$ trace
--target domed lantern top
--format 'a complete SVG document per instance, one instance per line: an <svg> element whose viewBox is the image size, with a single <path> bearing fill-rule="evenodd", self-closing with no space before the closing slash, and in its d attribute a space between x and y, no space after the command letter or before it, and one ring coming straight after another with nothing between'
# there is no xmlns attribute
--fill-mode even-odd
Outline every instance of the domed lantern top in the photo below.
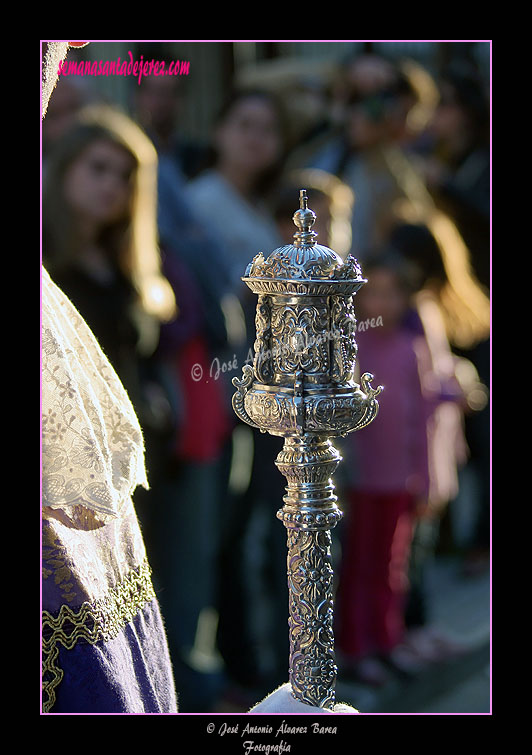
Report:
<svg viewBox="0 0 532 755"><path fill-rule="evenodd" d="M361 383L366 395L355 381L357 346L355 337L356 323L353 299L356 292L366 281L357 260L351 254L344 260L330 248L316 243L316 233L311 229L317 216L308 206L307 192L300 190L300 207L292 217L297 228L293 244L280 247L265 258L262 252L255 256L242 279L258 297L255 322L256 330L253 366L243 366L244 382L234 378L232 383L239 389L233 398L233 407L243 420L275 434L331 430L331 434L345 434L367 420L377 408L367 377L362 375ZM327 412L331 409L330 399L334 395L333 403L342 406L343 416L334 418L334 429L329 426L331 417L310 421L320 389L327 392ZM280 419L280 411L270 409L279 402L283 393L284 419Z"/></svg>
<svg viewBox="0 0 532 755"><path fill-rule="evenodd" d="M255 293L270 294L280 293L314 295L340 294L347 295L354 293L366 282L356 259L351 254L344 260L334 251L327 246L315 243L317 234L312 230L317 215L309 208L306 190L300 190L300 209L294 213L293 220L298 230L294 235L294 243L277 248L266 259L262 253L257 254L247 268L243 280Z"/></svg>

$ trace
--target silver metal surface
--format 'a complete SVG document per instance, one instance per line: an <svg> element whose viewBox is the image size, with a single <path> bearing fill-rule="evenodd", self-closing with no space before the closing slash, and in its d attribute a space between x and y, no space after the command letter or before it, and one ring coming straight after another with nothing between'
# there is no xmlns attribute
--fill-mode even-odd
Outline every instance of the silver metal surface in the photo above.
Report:
<svg viewBox="0 0 532 755"><path fill-rule="evenodd" d="M329 439L363 428L374 419L378 411L377 396L382 388L373 389L370 384L373 377L369 372L361 376L359 386L354 380L357 346L355 338L356 326L353 298L356 292L366 281L357 260L351 254L344 260L330 248L317 244L313 225L317 216L308 207L306 191L300 190L300 209L292 216L297 229L293 244L277 248L266 259L261 251L249 264L242 280L258 295L253 365L244 365L242 379L234 378L233 408L241 420L263 432L284 437L284 445L275 462L287 481L284 505L276 514L287 528L290 644L289 674L293 693L297 699L317 707L332 708L335 702L334 688L337 671L334 653L331 530L341 518L331 478L342 458Z"/></svg>

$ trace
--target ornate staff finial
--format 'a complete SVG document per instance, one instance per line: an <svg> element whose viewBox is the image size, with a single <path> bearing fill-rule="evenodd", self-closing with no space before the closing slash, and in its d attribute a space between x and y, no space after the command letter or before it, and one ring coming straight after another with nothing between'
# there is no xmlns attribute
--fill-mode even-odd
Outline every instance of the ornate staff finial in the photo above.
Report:
<svg viewBox="0 0 532 755"><path fill-rule="evenodd" d="M254 366L244 365L242 379L234 378L233 409L243 421L264 432L284 437L284 445L274 462L287 481L284 505L276 514L287 529L290 651L289 672L293 695L305 703L324 708L334 708L336 672L333 631L333 574L330 549L332 529L342 517L331 478L342 458L329 439L363 428L376 417L378 409L376 397L381 389L370 388L370 373L362 374L360 386L354 381L357 350L353 295L366 282L356 260L350 256L344 261L330 248L315 243L316 233L311 230L317 216L308 207L307 192L300 190L300 208L292 216L297 229L294 244L275 249L266 259L260 253L248 266L243 281L258 296Z"/></svg>

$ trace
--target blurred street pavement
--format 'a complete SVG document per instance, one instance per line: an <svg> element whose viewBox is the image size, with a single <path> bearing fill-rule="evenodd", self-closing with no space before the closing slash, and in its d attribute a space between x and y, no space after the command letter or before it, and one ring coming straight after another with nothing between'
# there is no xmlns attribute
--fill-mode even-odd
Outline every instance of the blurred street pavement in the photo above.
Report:
<svg viewBox="0 0 532 755"><path fill-rule="evenodd" d="M340 667L336 690L336 700L351 704L362 713L426 713L487 714L491 713L490 674L490 629L491 613L490 576L489 571L474 577L464 577L461 570L461 559L451 556L438 556L429 567L427 575L427 589L431 602L432 626L442 631L449 637L467 646L467 651L459 657L452 660L431 665L414 677L407 680L396 678L378 690L342 679Z"/></svg>

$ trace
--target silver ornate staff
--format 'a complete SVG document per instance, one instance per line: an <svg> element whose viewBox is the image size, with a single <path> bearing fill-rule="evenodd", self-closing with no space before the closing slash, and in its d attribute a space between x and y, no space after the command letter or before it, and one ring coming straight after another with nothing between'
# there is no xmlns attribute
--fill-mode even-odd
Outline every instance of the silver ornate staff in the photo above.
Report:
<svg viewBox="0 0 532 755"><path fill-rule="evenodd" d="M232 400L234 410L242 420L261 431L284 437L284 445L275 462L288 483L283 507L276 515L287 527L290 649L289 674L293 695L305 703L324 708L334 708L337 667L335 663L333 628L333 570L331 564L331 530L342 517L331 478L342 458L329 439L363 428L375 418L379 406L375 398L381 390L371 388L372 375L366 372L361 378L361 388L353 379L357 351L353 295L366 282L356 259L350 255L344 260L330 248L316 243L312 228L317 215L308 208L306 190L300 190L300 209L292 216L298 230L294 235L294 244L277 248L266 258L259 252L249 264L242 279L258 297L253 365L244 365L242 379L232 379L237 390Z"/></svg>

